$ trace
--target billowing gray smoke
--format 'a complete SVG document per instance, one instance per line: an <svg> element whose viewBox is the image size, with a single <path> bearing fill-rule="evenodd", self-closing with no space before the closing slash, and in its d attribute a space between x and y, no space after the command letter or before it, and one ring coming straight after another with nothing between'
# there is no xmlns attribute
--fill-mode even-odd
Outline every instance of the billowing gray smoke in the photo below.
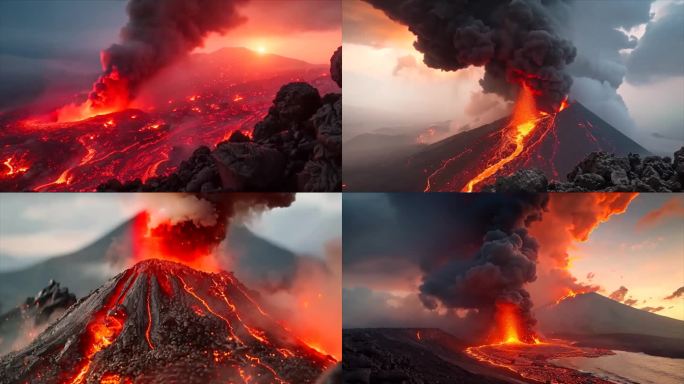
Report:
<svg viewBox="0 0 684 384"><path fill-rule="evenodd" d="M522 340L531 341L535 321L531 311L532 302L525 286L536 279L537 241L528 234L527 228L531 223L540 219L548 203L548 196L540 194L431 194L389 194L388 198L395 210L391 222L383 222L381 231L377 229L377 221L368 218L368 212L374 208L345 203L343 232L354 240L345 243L345 271L354 271L357 260L371 264L368 258L387 257L401 265L397 257L411 258L422 270L422 283L419 288L419 295L423 305L430 309L441 308L470 310L469 318L478 324L470 333L499 331L494 324L498 308L505 304L515 306L519 321L519 334ZM366 235L370 230L366 223L375 224L372 235Z"/></svg>
<svg viewBox="0 0 684 384"><path fill-rule="evenodd" d="M554 24L546 5L557 2L554 0L365 0L375 7L383 11L392 19L408 26L410 31L416 35L415 48L424 54L424 63L430 67L453 72L470 66L484 66L485 74L480 83L484 91L496 93L513 100L523 82L535 91L538 107L546 111L556 110L569 91L573 79L565 72L565 67L575 59L576 49L570 42L560 37L554 30Z"/></svg>
<svg viewBox="0 0 684 384"><path fill-rule="evenodd" d="M247 0L129 0L127 11L129 18L127 25L120 32L122 42L113 45L102 53L103 74L95 85L89 97L93 108L112 107L127 101L134 95L140 84L163 68L202 44L209 32L224 32L246 21L238 12L236 7L249 1Z"/></svg>
<svg viewBox="0 0 684 384"><path fill-rule="evenodd" d="M535 239L529 236L525 228L516 228L509 234L500 230L491 230L485 234L482 246L475 256L469 260L454 259L425 277L420 289L422 302L429 308L436 308L436 298L445 306L452 308L467 308L492 313L493 309L502 304L513 304L520 315L520 333L523 341L531 341L535 333L533 328L536 323L531 311L532 303L529 293L523 288L524 284L532 282L536 279L536 266L538 245Z"/></svg>

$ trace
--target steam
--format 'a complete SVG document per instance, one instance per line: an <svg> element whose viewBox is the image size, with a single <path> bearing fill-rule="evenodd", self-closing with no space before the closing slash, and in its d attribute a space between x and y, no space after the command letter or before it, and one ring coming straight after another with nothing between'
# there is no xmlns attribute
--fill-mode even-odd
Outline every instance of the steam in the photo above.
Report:
<svg viewBox="0 0 684 384"><path fill-rule="evenodd" d="M535 91L538 106L545 110L555 110L567 95L572 84L572 78L565 71L566 66L574 60L576 53L575 47L556 33L552 16L544 3L528 0L515 0L508 2L486 1L408 0L366 0L375 7L383 11L392 19L408 26L410 31L416 35L415 48L424 54L424 63L430 67L448 71L455 71L471 66L484 66L485 74L480 83L485 93L496 93L508 99L513 99L523 82Z"/></svg>
<svg viewBox="0 0 684 384"><path fill-rule="evenodd" d="M89 98L92 108L99 109L127 103L135 94L140 85L168 65L200 46L210 32L224 33L245 21L237 12L237 6L245 4L248 0L130 0L127 7L129 18L127 25L120 32L121 42L113 45L102 52L101 58L103 73L93 88Z"/></svg>

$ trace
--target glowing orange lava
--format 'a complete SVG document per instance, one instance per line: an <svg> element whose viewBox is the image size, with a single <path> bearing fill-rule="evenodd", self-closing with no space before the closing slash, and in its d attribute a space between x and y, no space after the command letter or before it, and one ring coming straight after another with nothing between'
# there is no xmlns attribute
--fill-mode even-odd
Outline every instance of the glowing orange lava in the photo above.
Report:
<svg viewBox="0 0 684 384"><path fill-rule="evenodd" d="M29 168L25 166L19 166L17 165L13 166L12 163L14 161L13 157L9 157L2 163L9 168L9 171L5 174L9 176L20 174L26 172Z"/></svg>
<svg viewBox="0 0 684 384"><path fill-rule="evenodd" d="M519 343L521 342L519 334L520 329L518 308L514 304L508 303L499 303L496 307L496 312L495 319L500 337L501 342L506 343Z"/></svg>
<svg viewBox="0 0 684 384"><path fill-rule="evenodd" d="M121 279L110 295L105 305L96 314L87 326L86 331L82 336L81 343L84 344L84 361L74 378L67 382L69 384L80 384L84 383L93 358L97 353L111 345L118 336L122 330L127 316L125 311L121 308L117 308L121 301L125 295L125 291L130 287L128 283L132 273L128 272L126 278Z"/></svg>
<svg viewBox="0 0 684 384"><path fill-rule="evenodd" d="M84 102L80 104L71 104L63 107L56 111L57 119L58 122L70 122L86 120L93 117L123 110L127 108L130 102L129 93L128 80L120 75L116 67L111 73L102 76L94 86L90 97ZM103 83L105 85L104 90L100 89Z"/></svg>
<svg viewBox="0 0 684 384"><path fill-rule="evenodd" d="M534 96L531 89L527 86L523 84L522 88L515 105L512 120L506 128L506 136L505 145L513 144L514 148L512 153L493 164L488 167L474 178L470 180L462 190L462 192L472 192L475 186L498 172L507 164L519 156L523 152L525 138L534 130L537 120L542 116L536 107Z"/></svg>

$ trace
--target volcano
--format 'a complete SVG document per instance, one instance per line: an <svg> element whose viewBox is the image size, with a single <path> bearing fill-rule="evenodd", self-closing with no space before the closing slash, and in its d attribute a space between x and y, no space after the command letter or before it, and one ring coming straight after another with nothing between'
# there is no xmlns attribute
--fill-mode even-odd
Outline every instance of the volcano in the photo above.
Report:
<svg viewBox="0 0 684 384"><path fill-rule="evenodd" d="M680 358L684 357L684 321L663 316L635 308L593 292L589 292L565 299L556 304L539 308L536 313L541 331L546 335L575 341L583 345L646 353L654 355Z"/></svg>
<svg viewBox="0 0 684 384"><path fill-rule="evenodd" d="M118 275L82 299L24 349L3 357L0 362L3 373L0 383L30 382L35 383L211 383L215 382L248 383L311 383L336 361L331 357L325 356L298 340L261 309L255 298L230 272L204 273L181 264L154 259L139 263Z"/></svg>
<svg viewBox="0 0 684 384"><path fill-rule="evenodd" d="M327 65L316 65L276 55L261 54L242 48L226 48L209 54L194 54L159 73L146 84L128 108L98 115L83 114L75 103L45 112L30 105L0 114L0 191L94 191L98 185L114 177L124 180L140 179L144 182L151 178L171 174L199 146L213 146L226 140L237 130L250 137L254 125L266 116L274 96L283 84L305 80L323 93L340 90L330 78ZM80 100L88 95L81 94L73 99Z"/></svg>
<svg viewBox="0 0 684 384"><path fill-rule="evenodd" d="M501 176L507 176L521 169L536 168L542 170L547 177L554 180L562 178L590 153L600 151L623 155L631 153L649 155L648 151L613 127L576 100L567 104L554 114L545 114L530 122L534 125L527 129L518 149L507 140L507 128L516 120L515 115L457 134L425 147L401 160L393 159L392 163L383 163L364 173L364 177L345 180L353 190L376 190L380 187L395 191L478 191ZM498 169L484 172L498 164Z"/></svg>

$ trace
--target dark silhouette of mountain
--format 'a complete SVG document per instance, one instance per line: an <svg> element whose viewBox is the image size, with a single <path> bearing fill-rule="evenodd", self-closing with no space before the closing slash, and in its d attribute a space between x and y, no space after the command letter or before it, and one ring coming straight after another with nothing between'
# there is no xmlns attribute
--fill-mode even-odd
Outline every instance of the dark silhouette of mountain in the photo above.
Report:
<svg viewBox="0 0 684 384"><path fill-rule="evenodd" d="M472 179L504 155L513 152L512 147L502 148L503 138L501 134L512 118L507 117L491 123L452 136L430 145L413 154L408 150L404 150L405 159L368 164L362 176L358 177L352 173L345 181L348 185L348 190L363 191L390 190L395 191L422 191L429 187L429 191L459 191ZM578 102L574 102L555 116L546 118L526 137L523 152L491 177L477 186L482 187L491 182L498 176L507 175L520 169L539 168L552 180L565 179L565 175L591 152L601 151L623 156L632 153L649 156L648 151L603 120Z"/></svg>
<svg viewBox="0 0 684 384"><path fill-rule="evenodd" d="M547 336L554 336L577 341L584 345L605 348L610 348L644 352L658 355L684 357L684 321L671 318L638 309L618 302L596 293L587 293L563 300L557 304L540 308L536 313L540 329Z"/></svg>
<svg viewBox="0 0 684 384"><path fill-rule="evenodd" d="M152 259L143 261L124 271L82 299L24 349L11 353L0 359L0 368L3 373L0 383L30 382L35 383L137 382L154 383L183 382L188 383L239 382L251 380L258 383L312 383L330 366L336 364L333 358L323 355L297 339L260 308L258 303L232 273L204 273L174 262Z"/></svg>

